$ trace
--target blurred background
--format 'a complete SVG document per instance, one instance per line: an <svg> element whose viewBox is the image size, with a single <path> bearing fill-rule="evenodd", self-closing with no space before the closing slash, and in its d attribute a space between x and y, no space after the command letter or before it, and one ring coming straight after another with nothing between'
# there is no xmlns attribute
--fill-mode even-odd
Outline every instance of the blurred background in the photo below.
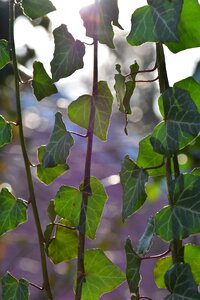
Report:
<svg viewBox="0 0 200 300"><path fill-rule="evenodd" d="M160 116L157 106L157 99L159 95L158 83L138 83L131 101L133 114L129 116L128 131L128 137L124 134L125 116L118 111L116 98L114 102L108 141L104 143L95 138L92 165L92 175L100 179L107 191L109 198L104 210L103 217L95 241L88 241L88 247L101 247L112 261L125 271L125 257L124 246L126 238L130 236L135 246L145 228L148 218L166 204L165 182L162 177L151 178L147 186L148 199L143 208L123 224L121 220L122 196L121 187L119 183L119 173L123 157L127 154L136 160L138 151L138 142L149 133L160 120ZM23 85L21 89L24 129L29 156L32 162L37 165L37 148L42 144L47 144L54 124L54 115L59 110L63 115L68 130L82 132L82 130L68 120L66 110L71 101L75 100L82 94L91 93L92 87L92 46L86 46L86 54L84 58L84 68L76 72L67 79L62 79L57 83L58 93L39 102L35 98L29 85ZM22 15L21 7L18 7L15 27L16 45L20 68L31 76L33 60L40 60L50 75L50 62L53 58L54 44L52 30L63 23L67 24L69 30L75 38L90 44L91 40L86 37L79 11L82 6L93 3L89 0L78 0L70 1L54 0L57 11L51 13L46 17L31 21ZM132 47L127 44L126 37L131 27L130 19L133 12L139 6L146 5L146 1L142 1L119 0L119 23L123 26L124 32L115 28L114 50L110 50L107 46L99 45L99 79L108 81L109 86L115 98L114 85L115 63L121 64L123 73L128 74L130 65L136 60L141 69L152 68L155 64L155 47L148 43L138 47ZM18 278L23 277L41 286L42 281L37 238L31 208L28 213L29 221L0 238L0 277L8 270ZM50 186L46 186L39 181L33 168L33 174L37 200L41 222L44 230L48 222L47 209L49 201L53 198L61 185L69 185L78 186L83 178L86 147L86 140L74 136L75 142L68 162L70 167L69 171L54 181ZM14 136L12 144L0 149L0 189L7 187L17 197L27 199L27 185L22 157L18 139L17 129L14 127ZM177 54L172 54L165 47L167 66L170 84L193 75L200 83L200 57L199 48L187 50ZM76 265L74 261L53 265L49 260L50 276L56 300L73 299L73 293L72 288ZM15 121L15 95L12 68L8 64L0 73L0 114L4 115L7 120ZM153 271L156 261L143 261L142 272L141 295L147 296L155 300L163 299L166 294L166 290L158 290L153 278ZM198 138L178 156L182 171L192 169L200 164L200 139ZM0 39L8 39L8 2L0 0ZM102 300L108 300L113 299L120 300L131 299L126 282L112 293L102 296ZM167 249L167 244L155 238L150 254L159 254ZM31 300L38 299L45 299L40 291L31 287ZM154 78L158 75L154 72L149 74L139 75L137 79L147 80Z"/></svg>

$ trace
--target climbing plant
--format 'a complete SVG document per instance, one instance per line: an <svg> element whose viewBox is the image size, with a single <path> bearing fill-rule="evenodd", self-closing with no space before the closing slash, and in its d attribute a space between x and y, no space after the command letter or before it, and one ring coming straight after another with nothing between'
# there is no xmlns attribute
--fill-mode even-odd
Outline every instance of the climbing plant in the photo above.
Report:
<svg viewBox="0 0 200 300"><path fill-rule="evenodd" d="M95 0L94 3L81 9L80 14L86 30L86 35L92 39L93 55L93 68L91 94L84 94L70 104L67 113L70 120L85 129L85 134L69 131L60 112L55 113L55 124L47 145L41 145L38 150L37 178L47 185L70 168L67 163L68 157L73 150L74 136L82 137L87 145L85 161L84 177L79 187L71 186L61 186L47 208L49 221L44 232L42 230L32 173L34 166L30 160L27 149L22 116L20 85L24 83L19 70L15 47L14 25L16 5L20 5L25 16L33 20L43 16L56 9L49 0L25 0L19 1L9 0L9 40L0 40L0 69L8 64L12 65L15 85L16 117L13 121L6 120L4 116L0 115L0 148L11 143L13 127L17 128L24 161L29 196L27 200L15 197L8 189L3 188L0 193L0 235L4 234L27 221L27 211L32 208L38 239L40 253L43 282L40 287L26 279L17 279L8 271L2 278L2 300L25 300L30 298L29 285L34 286L44 292L47 299L55 299L48 273L47 258L54 263L76 259L77 263L74 293L74 300L97 300L104 294L111 291L127 279L132 300L151 299L147 296L141 295L140 286L141 278L140 269L145 260L157 259L154 275L158 288L166 288L169 293L164 299L200 299L198 285L200 281L199 268L196 262L200 255L200 247L191 243L185 244L184 239L200 232L200 172L198 168L183 174L179 166L178 154L197 138L200 130L200 85L192 76L169 86L163 44L173 53L200 46L200 6L197 0L148 0L146 5L133 12L130 32L127 37L127 42L134 47L147 42L154 44L156 54L155 67L149 70L142 70L136 62L130 66L130 74L123 74L119 64L112 68L116 70L114 87L120 112L125 116L125 134L128 134L128 119L131 112L131 101L134 101L134 90L138 81L137 74L156 71L159 75L148 83L158 80L160 91L158 105L163 119L148 136L140 141L137 161L126 155L122 163L120 178L123 191L122 219L124 222L141 208L147 199L146 186L150 178L157 176L165 177L169 203L153 216L149 216L149 220L144 233L140 239L138 245L133 246L130 237L125 242L125 251L127 260L126 275L106 256L102 249L86 249L86 240L95 238L107 197L105 190L100 180L92 176L91 171L94 135L102 141L106 141L112 112L113 97L107 82L98 80L98 43L103 44L111 49L115 47L113 42L114 34L113 25L123 30L118 20L119 12L117 0ZM51 78L47 73L42 63L36 60L33 64L33 77L28 80L38 101L57 92L56 82L69 76L85 66L83 60L86 50L85 43L74 38L63 23L53 31L55 48L51 65ZM159 255L146 255L150 249L155 235L169 244L167 250Z"/></svg>

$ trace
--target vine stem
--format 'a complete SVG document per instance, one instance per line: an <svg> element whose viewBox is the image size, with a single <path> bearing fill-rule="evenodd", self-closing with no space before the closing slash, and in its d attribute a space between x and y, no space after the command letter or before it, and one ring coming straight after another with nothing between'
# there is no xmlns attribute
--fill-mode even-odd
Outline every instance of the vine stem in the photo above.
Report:
<svg viewBox="0 0 200 300"><path fill-rule="evenodd" d="M89 124L87 132L88 139L87 144L87 148L85 164L85 168L83 184L82 197L82 201L80 215L78 230L79 232L78 249L77 270L77 274L75 296L75 300L81 300L83 282L85 281L85 269L84 265L85 251L86 218L88 202L89 195L91 195L90 179L91 173L91 164L93 144L93 136L95 116L95 100L98 95L98 40L96 36L93 39L93 84L91 102L91 108L89 120ZM98 0L95 0L94 4L98 5ZM94 28L94 33L96 32L96 28ZM94 27L97 26L96 22Z"/></svg>
<svg viewBox="0 0 200 300"><path fill-rule="evenodd" d="M10 51L12 59L14 75L15 84L16 100L17 122L19 131L19 138L22 151L23 158L25 166L29 195L29 201L32 206L34 218L38 236L40 252L41 262L43 277L43 287L46 292L48 299L52 300L53 298L49 282L47 267L45 249L45 243L40 221L37 207L34 188L32 176L30 166L30 164L26 148L24 135L23 130L22 114L21 109L20 88L19 83L20 85L20 79L18 71L17 59L16 54L15 48L14 31L15 9L15 4L16 4L14 0L10 0L9 3L9 43Z"/></svg>
<svg viewBox="0 0 200 300"><path fill-rule="evenodd" d="M169 83L167 73L164 51L162 43L157 43L156 46L156 50L157 62L156 62L158 69L159 80L160 92L163 93L169 88ZM171 194L172 175L171 164L171 157L167 157L166 160L165 164L166 168L166 176L168 195L168 199L171 209L173 209L174 204L174 200ZM174 264L175 263L183 261L183 254L181 250L182 248L182 240L173 239L170 246L172 254L172 259ZM176 153L173 157L173 162L175 174L175 178L179 176L180 174L178 159ZM173 236L176 229L172 223L172 226Z"/></svg>

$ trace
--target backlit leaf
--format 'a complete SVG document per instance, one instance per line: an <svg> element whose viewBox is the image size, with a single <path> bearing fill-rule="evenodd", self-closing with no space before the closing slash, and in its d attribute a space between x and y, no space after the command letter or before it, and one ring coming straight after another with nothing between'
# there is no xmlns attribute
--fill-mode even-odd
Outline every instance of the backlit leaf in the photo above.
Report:
<svg viewBox="0 0 200 300"><path fill-rule="evenodd" d="M101 249L93 249L85 251L85 265L86 281L83 282L82 299L85 300L99 300L100 296L111 291L121 284L125 280L125 276L106 256Z"/></svg>
<svg viewBox="0 0 200 300"><path fill-rule="evenodd" d="M199 0L184 0L183 2L183 6L178 27L179 42L177 43L173 42L167 43L166 44L170 51L176 53L185 49L197 47L200 47L200 30L199 32L200 24L200 5L198 1Z"/></svg>
<svg viewBox="0 0 200 300"><path fill-rule="evenodd" d="M32 19L34 19L45 16L47 14L55 10L57 10L56 9L52 3L48 0L22 0L22 6L24 13L25 14Z"/></svg>
<svg viewBox="0 0 200 300"><path fill-rule="evenodd" d="M42 159L42 168L49 168L65 164L67 158L69 154L70 148L74 145L74 141L71 135L66 129L65 125L62 119L62 114L58 111L55 116L55 123L52 135L48 144L45 148L44 153Z"/></svg>
<svg viewBox="0 0 200 300"><path fill-rule="evenodd" d="M2 284L2 300L28 300L29 298L29 289L28 291L29 282L24 279L20 279L19 281L8 272L3 276L2 280L1 278Z"/></svg>
<svg viewBox="0 0 200 300"><path fill-rule="evenodd" d="M114 48L113 40L114 34L112 24L120 28L121 29L123 29L121 25L119 24L118 19L119 12L117 0L100 0L98 4L92 4L82 8L80 11L80 14L85 26L86 30L86 35L92 38L96 38L98 39L100 43L105 44L111 48Z"/></svg>
<svg viewBox="0 0 200 300"><path fill-rule="evenodd" d="M110 121L111 112L112 112L113 97L107 84L108 83L104 81L100 81L98 85L98 96L94 99L95 113L94 130L94 134L100 139L104 141L107 139L107 133ZM83 95L76 100L71 103L68 108L68 114L71 121L84 128L88 129L91 106L92 96L88 95Z"/></svg>
<svg viewBox="0 0 200 300"><path fill-rule="evenodd" d="M173 207L167 206L160 210L156 215L156 234L166 241L169 241L174 239L181 240L189 236L200 232L200 192L199 188L200 184L200 177L194 175L188 174L180 175L174 183L174 187L171 193L171 196L174 204Z"/></svg>
<svg viewBox="0 0 200 300"><path fill-rule="evenodd" d="M17 227L18 225L27 221L27 213L26 215L27 208L27 204L21 199L16 199L7 189L3 188L0 193L0 235L1 235Z"/></svg>
<svg viewBox="0 0 200 300"><path fill-rule="evenodd" d="M157 176L164 175L165 173L165 167L163 166L159 168L153 169L155 167L161 166L163 162L163 155L160 154L155 152L151 143L150 140L151 135L148 135L148 136L142 139L139 143L139 150L137 159L136 164L140 167L145 169L146 168L153 168L148 170L147 171L150 177L151 176Z"/></svg>
<svg viewBox="0 0 200 300"><path fill-rule="evenodd" d="M134 250L130 239L127 239L125 246L126 256L127 264L126 271L126 275L129 287L130 292L136 294L137 296L139 289L140 282L141 280L140 271L141 259Z"/></svg>
<svg viewBox="0 0 200 300"><path fill-rule="evenodd" d="M44 168L42 166L42 158L44 154L46 146L43 145L38 148L38 159L40 164L37 165L37 176L41 181L47 185L49 185L55 179L59 176L60 176L64 173L69 169L69 166L66 164L59 164L54 167Z"/></svg>
<svg viewBox="0 0 200 300"><path fill-rule="evenodd" d="M72 259L77 257L78 249L78 240L77 233L75 230L71 230L60 226L56 226L56 231L55 236L49 241L47 249L47 253L49 257L53 262L55 264ZM62 220L58 222L62 224L68 225L68 221Z"/></svg>
<svg viewBox="0 0 200 300"><path fill-rule="evenodd" d="M175 153L179 150L183 148L193 140L198 134L200 130L200 115L195 104L192 100L190 96L187 91L174 87L176 88L170 88L163 93L159 100L161 109L161 113L164 115L165 121L160 123L156 126L150 139L154 149L157 152L169 156Z"/></svg>
<svg viewBox="0 0 200 300"><path fill-rule="evenodd" d="M34 93L38 101L39 101L46 97L51 95L57 93L57 89L52 80L46 72L42 63L37 61L35 61L33 65L33 78L32 85Z"/></svg>
<svg viewBox="0 0 200 300"><path fill-rule="evenodd" d="M10 58L10 54L9 50L8 41L3 39L1 39L0 42L0 69L2 69L5 65L9 63L11 59Z"/></svg>
<svg viewBox="0 0 200 300"><path fill-rule="evenodd" d="M12 139L12 130L11 125L7 122L6 121L2 115L0 115L0 148L5 145L10 143Z"/></svg>
<svg viewBox="0 0 200 300"><path fill-rule="evenodd" d="M145 256L146 254L149 250L151 246L154 235L155 229L155 222L153 217L150 217L148 221L147 226L144 233L140 239L137 247L136 251L139 256Z"/></svg>
<svg viewBox="0 0 200 300"><path fill-rule="evenodd" d="M200 284L200 266L199 262L200 258L200 247L196 245L191 244L188 244L184 245L184 262L190 265L193 276L196 283L196 284ZM167 256L158 260L154 269L154 277L158 288L166 288L164 279L164 275L171 266L173 265L171 256Z"/></svg>
<svg viewBox="0 0 200 300"><path fill-rule="evenodd" d="M161 42L178 41L179 37L177 28L179 20L183 2L182 0L172 0L174 1L166 0L151 0L149 2L149 6L144 6L139 8L133 13L131 21L132 25L131 31L127 38L129 44L134 45L140 45L146 42Z"/></svg>
<svg viewBox="0 0 200 300"><path fill-rule="evenodd" d="M55 196L55 210L58 215L63 218L67 220L71 226L77 227L79 223L80 212L82 199L82 192L76 188L67 186L62 186ZM94 239L95 237L96 231L100 222L102 213L107 197L106 193L101 183L95 178L91 177L90 185L91 187L91 195L88 200L87 214L86 223L86 233L89 238Z"/></svg>
<svg viewBox="0 0 200 300"><path fill-rule="evenodd" d="M194 300L198 300L200 299L200 295L198 292L198 287L195 282L192 275L191 270L189 265L184 263L177 263L170 268L165 275L165 283L168 289L171 293L172 294L164 298L164 300L189 300L187 299Z"/></svg>
<svg viewBox="0 0 200 300"><path fill-rule="evenodd" d="M123 206L122 217L124 221L126 219L134 213L142 206L146 199L147 195L145 191L145 185L148 180L148 176L147 172L137 166L134 161L129 158L127 155L124 159L122 166L122 171L121 169L120 176L121 182L123 189Z"/></svg>
<svg viewBox="0 0 200 300"><path fill-rule="evenodd" d="M53 32L55 44L54 56L52 61L51 62L51 70L53 82L58 81L59 79L67 77L74 73L77 70L83 68L84 63L83 62L83 57L85 54L85 46L81 41L77 40L75 40L73 36L69 33L67 27L63 23L60 27L56 28Z"/></svg>

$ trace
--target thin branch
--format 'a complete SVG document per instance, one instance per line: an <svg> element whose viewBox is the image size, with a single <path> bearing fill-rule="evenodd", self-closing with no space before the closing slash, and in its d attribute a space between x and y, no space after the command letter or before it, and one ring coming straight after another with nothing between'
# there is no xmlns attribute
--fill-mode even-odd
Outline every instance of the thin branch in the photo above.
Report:
<svg viewBox="0 0 200 300"><path fill-rule="evenodd" d="M164 257L171 252L171 249L170 248L168 249L164 252L160 254L156 255L149 256L141 257L142 260L152 259L156 259Z"/></svg>
<svg viewBox="0 0 200 300"><path fill-rule="evenodd" d="M89 134L88 131L85 135L75 132L71 131L67 131L71 134L76 135L83 138L87 138Z"/></svg>
<svg viewBox="0 0 200 300"><path fill-rule="evenodd" d="M164 158L163 157L163 161L160 165L152 167L148 167L143 169L145 171L151 170L158 169L164 166L165 164Z"/></svg>
<svg viewBox="0 0 200 300"><path fill-rule="evenodd" d="M157 81L159 78L159 76L156 77L156 78L149 80L135 80L136 83L148 83Z"/></svg>
<svg viewBox="0 0 200 300"><path fill-rule="evenodd" d="M71 230L77 230L77 228L75 227L71 227L61 223L52 223L52 225L58 226Z"/></svg>
<svg viewBox="0 0 200 300"><path fill-rule="evenodd" d="M10 125L19 126L19 123L12 121L8 121L8 122Z"/></svg>
<svg viewBox="0 0 200 300"><path fill-rule="evenodd" d="M94 42L91 43L83 42L84 44L90 46L94 45Z"/></svg>
<svg viewBox="0 0 200 300"><path fill-rule="evenodd" d="M127 77L137 74L142 73L149 73L155 71L157 69L157 65L156 63L152 69L141 70L127 74L127 75L124 76Z"/></svg>
<svg viewBox="0 0 200 300"><path fill-rule="evenodd" d="M148 297L142 296L138 298L141 299L153 300L153 299Z"/></svg>
<svg viewBox="0 0 200 300"><path fill-rule="evenodd" d="M44 287L41 287L36 284L33 283L29 281L29 284L34 287L42 291L43 289L44 291Z"/></svg>

